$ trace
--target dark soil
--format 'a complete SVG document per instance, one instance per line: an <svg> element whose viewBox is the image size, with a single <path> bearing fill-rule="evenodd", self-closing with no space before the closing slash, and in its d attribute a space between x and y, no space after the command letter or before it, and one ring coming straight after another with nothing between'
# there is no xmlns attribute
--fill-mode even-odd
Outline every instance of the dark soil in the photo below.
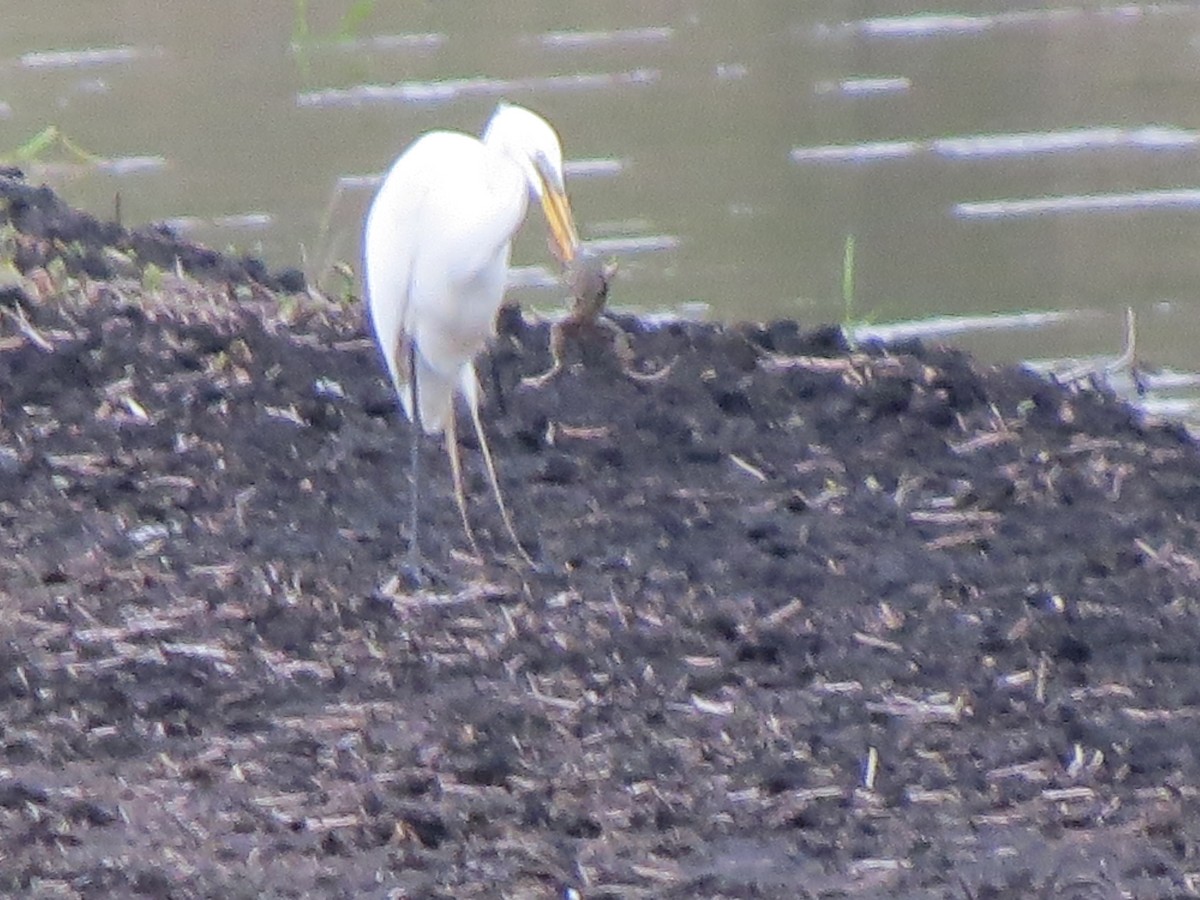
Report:
<svg viewBox="0 0 1200 900"><path fill-rule="evenodd" d="M1054 385L1018 368L987 368L950 349L915 344L848 352L837 329L622 322L646 370L677 360L659 384L627 379L604 340L575 339L563 374L537 391L518 382L549 367L547 328L508 310L486 362L486 418L508 500L537 570L519 565L489 494L469 429L463 438L474 520L487 560L468 555L439 441L425 441L427 556L450 573L436 590L409 592L395 579L407 547L407 436L358 310L266 292L285 285L259 265L218 258L186 279L138 277L148 253L117 225L63 231L78 213L2 177L3 246L25 277L4 292L0 334L0 893L43 897L973 897L1194 897L1200 865L1200 454L1181 427L1149 424L1102 388ZM113 247L135 272L94 271L67 258L113 260ZM154 232L182 260L203 252Z"/></svg>

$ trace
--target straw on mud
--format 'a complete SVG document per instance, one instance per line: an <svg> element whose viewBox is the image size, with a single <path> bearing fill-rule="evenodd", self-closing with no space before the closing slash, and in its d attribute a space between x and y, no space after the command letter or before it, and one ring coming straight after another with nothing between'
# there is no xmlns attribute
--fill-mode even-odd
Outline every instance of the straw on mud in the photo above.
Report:
<svg viewBox="0 0 1200 900"><path fill-rule="evenodd" d="M782 624L803 610L806 606L802 598L795 598L783 606L771 612L763 618L763 624L769 627L776 627Z"/></svg>
<svg viewBox="0 0 1200 900"><path fill-rule="evenodd" d="M958 723L966 710L960 701L950 702L933 702L913 699L899 695L893 695L878 701L868 701L864 705L868 712L883 714L912 721Z"/></svg>
<svg viewBox="0 0 1200 900"><path fill-rule="evenodd" d="M32 343L40 349L46 352L53 352L54 348L53 344L42 335L29 321L22 307L18 305L13 308L5 307L0 307L0 311L15 324L22 334Z"/></svg>
<svg viewBox="0 0 1200 900"><path fill-rule="evenodd" d="M874 791L875 787L875 782L878 771L878 752L876 747L870 745L868 752L864 768L863 779L863 787L868 791Z"/></svg>
<svg viewBox="0 0 1200 900"><path fill-rule="evenodd" d="M740 469L761 482L767 482L769 477L761 470L735 454L729 454L730 460Z"/></svg>
<svg viewBox="0 0 1200 900"><path fill-rule="evenodd" d="M853 633L853 639L860 644L877 649L898 653L903 652L903 648L900 644L867 634L862 632L857 631Z"/></svg>

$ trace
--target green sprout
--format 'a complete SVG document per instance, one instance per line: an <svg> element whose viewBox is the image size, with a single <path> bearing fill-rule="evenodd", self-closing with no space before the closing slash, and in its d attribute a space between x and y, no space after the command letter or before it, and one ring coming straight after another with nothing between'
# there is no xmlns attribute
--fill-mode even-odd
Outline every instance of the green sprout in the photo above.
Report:
<svg viewBox="0 0 1200 900"><path fill-rule="evenodd" d="M0 154L0 160L16 164L29 164L43 161L48 154L57 148L79 161L91 165L95 165L103 162L103 158L83 148L55 125L49 125L7 154Z"/></svg>
<svg viewBox="0 0 1200 900"><path fill-rule="evenodd" d="M354 0L341 18L337 27L331 34L322 36L314 34L309 23L309 0L293 0L294 11L292 37L292 46L302 51L312 46L322 44L349 41L358 37L365 22L374 12L375 0Z"/></svg>

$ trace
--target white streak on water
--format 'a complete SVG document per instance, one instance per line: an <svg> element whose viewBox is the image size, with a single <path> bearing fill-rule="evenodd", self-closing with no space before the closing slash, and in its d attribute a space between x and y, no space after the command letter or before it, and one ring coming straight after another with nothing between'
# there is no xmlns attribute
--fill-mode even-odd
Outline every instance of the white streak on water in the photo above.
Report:
<svg viewBox="0 0 1200 900"><path fill-rule="evenodd" d="M882 17L863 20L850 24L850 28L862 34L877 37L919 37L935 35L978 33L991 28L995 23L994 17L987 16L921 14L912 16Z"/></svg>
<svg viewBox="0 0 1200 900"><path fill-rule="evenodd" d="M921 143L916 141L897 140L893 141L870 142L850 145L830 145L793 148L790 153L792 161L798 163L821 162L866 162L907 157L913 155L921 149Z"/></svg>
<svg viewBox="0 0 1200 900"><path fill-rule="evenodd" d="M177 217L160 220L158 224L168 229L173 233L183 235L205 228L249 230L257 230L269 228L275 224L273 216L269 213L253 211L209 218L190 216Z"/></svg>
<svg viewBox="0 0 1200 900"><path fill-rule="evenodd" d="M157 156L136 156L130 157L101 158L90 161L37 161L28 164L35 168L42 178L63 178L76 177L85 172L99 171L118 176L128 176L163 170L167 165L167 159Z"/></svg>
<svg viewBox="0 0 1200 900"><path fill-rule="evenodd" d="M18 60L20 67L32 69L80 68L86 67L129 63L142 58L161 55L162 51L157 48L139 48L134 46L125 45L117 47L62 51L41 51L22 54Z"/></svg>
<svg viewBox="0 0 1200 900"><path fill-rule="evenodd" d="M674 29L667 26L601 31L560 31L544 33L537 37L537 41L544 46L565 49L607 47L618 45L643 44L660 44L669 41L674 33Z"/></svg>
<svg viewBox="0 0 1200 900"><path fill-rule="evenodd" d="M166 229L172 234L182 236L201 228L206 224L202 218L193 216L177 216L158 220L156 225Z"/></svg>
<svg viewBox="0 0 1200 900"><path fill-rule="evenodd" d="M997 28L1040 27L1076 22L1086 17L1095 17L1118 24L1134 23L1151 16L1193 16L1195 11L1194 3L1166 3L1128 4L1120 6L1085 6L1019 9L989 14L947 14L927 12L909 15L885 16L856 20L834 25L819 25L813 32L819 38L839 38L862 36L883 39L915 39L978 35Z"/></svg>
<svg viewBox="0 0 1200 900"><path fill-rule="evenodd" d="M797 163L848 162L852 163L905 157L925 153L956 160L980 160L1101 150L1129 150L1149 152L1194 150L1200 147L1200 131L1167 126L1148 125L1135 128L1101 127L1072 129L1042 132L982 134L945 137L925 141L905 140L870 142L855 144L796 147L790 151L791 160Z"/></svg>
<svg viewBox="0 0 1200 900"><path fill-rule="evenodd" d="M1051 24L1069 21L1083 16L1087 11L1079 7L1070 8L1017 10L982 15L919 13L914 15L878 17L849 22L837 27L826 27L820 30L822 34L841 35L857 35L888 39L910 39L980 34L995 28Z"/></svg>
<svg viewBox="0 0 1200 900"><path fill-rule="evenodd" d="M367 47L381 49L409 49L413 48L430 49L442 46L447 41L447 35L440 33L401 33L399 34L387 34L370 36L354 42Z"/></svg>
<svg viewBox="0 0 1200 900"><path fill-rule="evenodd" d="M103 159L97 163L97 167L103 171L120 176L139 174L161 170L167 167L167 161L164 157L147 155Z"/></svg>
<svg viewBox="0 0 1200 900"><path fill-rule="evenodd" d="M447 40L447 35L440 33L396 33L355 37L311 40L291 43L291 51L297 55L315 52L359 52L363 50L385 51L434 50L440 48Z"/></svg>
<svg viewBox="0 0 1200 900"><path fill-rule="evenodd" d="M966 219L999 219L1086 212L1113 212L1135 210L1200 207L1200 188L1181 188L1121 193L1108 193L1085 195L1072 195L957 203L953 208L954 216Z"/></svg>
<svg viewBox="0 0 1200 900"><path fill-rule="evenodd" d="M1200 400L1194 398L1174 397L1143 397L1138 400L1137 404L1146 414L1168 419L1189 419L1194 422L1200 418Z"/></svg>
<svg viewBox="0 0 1200 900"><path fill-rule="evenodd" d="M245 230L258 230L271 227L274 223L274 218L270 213L262 212L247 212L217 217L211 220L212 227Z"/></svg>
<svg viewBox="0 0 1200 900"><path fill-rule="evenodd" d="M1164 369L1159 371L1142 373L1142 381L1151 390L1164 390L1200 387L1200 373L1192 372L1182 372L1170 369Z"/></svg>
<svg viewBox="0 0 1200 900"><path fill-rule="evenodd" d="M857 340L877 339L887 342L916 338L942 337L973 332L1031 329L1078 319L1087 314L1081 311L1032 311L1019 313L973 316L943 316L885 324L874 324L855 327L852 332Z"/></svg>
<svg viewBox="0 0 1200 900"><path fill-rule="evenodd" d="M599 254L613 254L617 255L665 251L677 248L681 242L680 237L664 234L653 235L601 238L584 241L586 249Z"/></svg>
<svg viewBox="0 0 1200 900"><path fill-rule="evenodd" d="M337 178L337 190L375 190L384 178L384 173L373 173L371 174L362 174L342 175Z"/></svg>
<svg viewBox="0 0 1200 900"><path fill-rule="evenodd" d="M850 97L905 93L911 89L912 83L908 77L869 77L845 79L838 81L823 81L816 84L814 89L817 94L835 93Z"/></svg>
<svg viewBox="0 0 1200 900"><path fill-rule="evenodd" d="M643 68L614 73L580 73L511 79L474 78L403 82L389 85L365 84L300 93L296 97L297 106L306 107L358 106L370 104L430 104L447 103L462 97L477 96L501 96L519 92L592 90L654 83L661 78L661 70Z"/></svg>
<svg viewBox="0 0 1200 900"><path fill-rule="evenodd" d="M934 139L930 146L934 153L951 158L980 158L1068 152L1095 149L1129 148L1150 150L1191 148L1200 144L1200 132L1167 126L1151 125L1137 128L1096 127L1043 132L972 135Z"/></svg>
<svg viewBox="0 0 1200 900"><path fill-rule="evenodd" d="M611 177L621 174L627 166L626 161L613 158L590 158L586 159L567 160L564 164L564 172L566 176L574 178Z"/></svg>

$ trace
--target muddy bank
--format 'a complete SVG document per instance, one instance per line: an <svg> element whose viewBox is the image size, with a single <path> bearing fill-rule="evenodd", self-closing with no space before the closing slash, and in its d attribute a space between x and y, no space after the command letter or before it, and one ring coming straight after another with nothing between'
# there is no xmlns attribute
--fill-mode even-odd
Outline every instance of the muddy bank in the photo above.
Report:
<svg viewBox="0 0 1200 900"><path fill-rule="evenodd" d="M391 583L407 544L407 436L357 309L274 291L287 285L214 267L180 279L168 262L149 280L127 233L112 226L56 237L54 206L39 231L14 211L12 184L4 186L5 249L22 275L7 288L0 338L0 855L0 891L37 896L394 896L773 897L1190 897L1197 864L1200 628L1197 616L1200 456L1182 428L1147 423L1103 389L1052 384L1017 368L983 367L951 349L915 344L848 350L836 328L622 322L647 370L676 360L668 378L650 385L624 378L607 343L580 335L561 376L537 391L519 383L550 365L547 328L510 310L484 366L488 427L508 500L536 569L514 560L468 434L462 440L484 561L467 554L439 444L426 441L428 554L451 570L443 591L405 594ZM111 257L114 247L133 268L96 274L61 257Z"/></svg>

